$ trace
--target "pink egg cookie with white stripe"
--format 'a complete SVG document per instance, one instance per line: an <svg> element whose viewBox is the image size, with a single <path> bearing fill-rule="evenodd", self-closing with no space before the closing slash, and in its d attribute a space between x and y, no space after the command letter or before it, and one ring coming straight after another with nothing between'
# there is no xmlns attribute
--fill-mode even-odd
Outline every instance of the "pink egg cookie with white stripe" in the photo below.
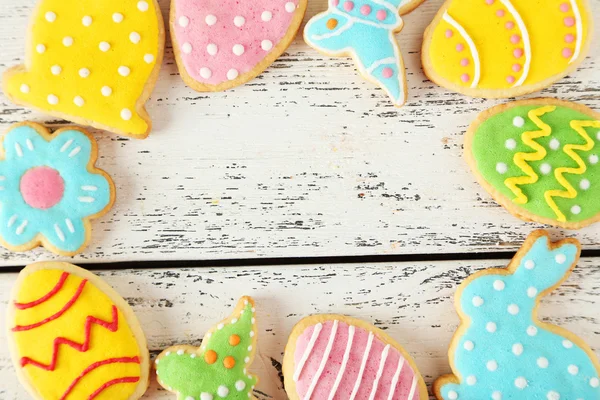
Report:
<svg viewBox="0 0 600 400"><path fill-rule="evenodd" d="M428 395L426 385L410 355L386 333L370 324L360 320L340 315L324 314L311 316L303 319L294 327L285 350L283 369L286 391L290 400L428 400Z"/></svg>
<svg viewBox="0 0 600 400"><path fill-rule="evenodd" d="M170 22L173 47L180 74L187 85L199 92L213 92L226 90L240 85L252 79L261 73L275 61L291 44L300 26L306 10L308 0L256 0L250 1L228 0L205 0L201 2L194 0L172 0Z"/></svg>

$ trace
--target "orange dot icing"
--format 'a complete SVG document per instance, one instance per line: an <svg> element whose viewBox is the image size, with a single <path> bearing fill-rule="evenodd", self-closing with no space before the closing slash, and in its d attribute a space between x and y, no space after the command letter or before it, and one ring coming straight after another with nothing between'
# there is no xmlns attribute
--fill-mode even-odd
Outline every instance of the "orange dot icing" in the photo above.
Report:
<svg viewBox="0 0 600 400"><path fill-rule="evenodd" d="M230 336L229 340L229 344L232 346L237 346L240 342L241 340L239 336L235 334L234 334Z"/></svg>
<svg viewBox="0 0 600 400"><path fill-rule="evenodd" d="M204 356L205 361L209 364L213 364L216 362L217 358L217 354L216 352L212 350L207 350Z"/></svg>
<svg viewBox="0 0 600 400"><path fill-rule="evenodd" d="M337 19L332 18L328 20L326 24L327 28L331 30L335 29L337 27L338 23Z"/></svg>
<svg viewBox="0 0 600 400"><path fill-rule="evenodd" d="M226 369L232 369L235 365L236 364L235 360L232 356L228 356L223 360L223 364Z"/></svg>

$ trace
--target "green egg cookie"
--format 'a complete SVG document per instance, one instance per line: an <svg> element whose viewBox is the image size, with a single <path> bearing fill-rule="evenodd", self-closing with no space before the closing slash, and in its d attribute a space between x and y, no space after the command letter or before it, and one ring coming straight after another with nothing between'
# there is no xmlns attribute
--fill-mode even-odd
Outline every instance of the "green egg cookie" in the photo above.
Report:
<svg viewBox="0 0 600 400"><path fill-rule="evenodd" d="M498 202L514 215L524 220L538 222L570 229L579 229L600 220L600 115L583 105L549 98L518 101L497 106L482 112L468 130L465 146L465 155L470 166L479 181L494 198Z"/></svg>

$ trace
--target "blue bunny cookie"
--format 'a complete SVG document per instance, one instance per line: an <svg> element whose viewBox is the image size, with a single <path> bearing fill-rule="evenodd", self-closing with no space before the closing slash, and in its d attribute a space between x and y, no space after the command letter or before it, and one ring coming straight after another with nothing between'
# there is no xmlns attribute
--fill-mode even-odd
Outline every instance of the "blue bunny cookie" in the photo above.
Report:
<svg viewBox="0 0 600 400"><path fill-rule="evenodd" d="M367 79L385 90L396 106L402 106L406 101L407 96L405 68L394 33L400 32L403 27L403 22L400 16L409 12L424 0L329 0L329 6L328 10L312 18L306 26L304 33L305 40L310 46L327 55L339 57L349 55L353 57L360 73Z"/></svg>
<svg viewBox="0 0 600 400"><path fill-rule="evenodd" d="M455 335L449 350L449 358L454 375L448 375L438 378L433 386L436 398L446 400L479 400L484 399L501 400L516 399L539 400L591 400L600 399L600 362L584 341L565 329L549 324L540 322L537 318L537 308L542 297L548 294L566 279L578 261L581 247L576 239L568 239L551 244L547 232L540 230L531 234L510 264L507 269L489 269L470 276L460 287L456 296L456 306L462 322Z"/></svg>

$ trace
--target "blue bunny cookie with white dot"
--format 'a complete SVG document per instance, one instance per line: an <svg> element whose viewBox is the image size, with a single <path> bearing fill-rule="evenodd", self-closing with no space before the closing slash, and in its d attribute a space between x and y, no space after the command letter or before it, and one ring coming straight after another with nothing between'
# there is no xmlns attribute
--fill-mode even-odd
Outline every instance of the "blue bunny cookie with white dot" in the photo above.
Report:
<svg viewBox="0 0 600 400"><path fill-rule="evenodd" d="M578 260L581 247L576 239L568 239L551 244L547 232L540 230L531 234L510 264L507 269L488 269L470 276L460 287L456 296L456 306L462 322L453 339L449 351L450 363L454 374L439 377L434 384L435 396L441 400L480 400L484 399L501 400L595 400L600 399L600 364L596 356L584 341L565 329L549 324L540 322L537 318L537 309L540 299L557 287L568 277Z"/></svg>

